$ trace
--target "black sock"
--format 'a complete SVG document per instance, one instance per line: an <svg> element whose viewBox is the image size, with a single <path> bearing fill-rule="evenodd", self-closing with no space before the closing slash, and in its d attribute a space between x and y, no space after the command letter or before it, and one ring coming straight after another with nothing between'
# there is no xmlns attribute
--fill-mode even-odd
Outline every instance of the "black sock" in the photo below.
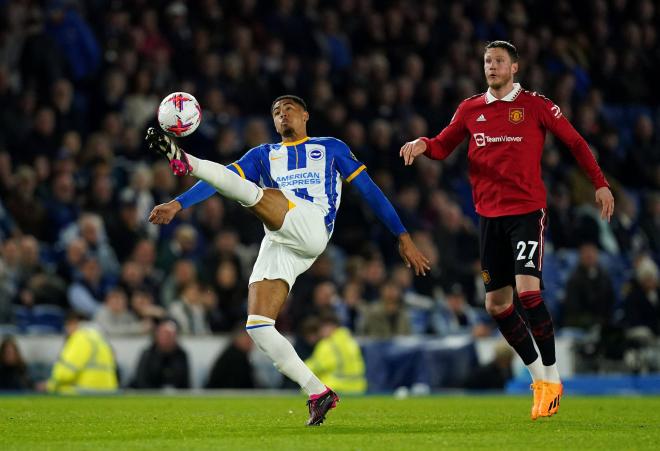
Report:
<svg viewBox="0 0 660 451"><path fill-rule="evenodd" d="M501 313L493 316L502 334L507 341L514 349L522 359L525 365L529 365L538 358L538 354L535 349L532 338L521 317L515 309L513 303L511 306Z"/></svg>
<svg viewBox="0 0 660 451"><path fill-rule="evenodd" d="M545 366L549 366L556 363L554 330L551 316L542 298L540 291L530 291L519 294L519 298L526 312L534 339L541 355L542 361Z"/></svg>

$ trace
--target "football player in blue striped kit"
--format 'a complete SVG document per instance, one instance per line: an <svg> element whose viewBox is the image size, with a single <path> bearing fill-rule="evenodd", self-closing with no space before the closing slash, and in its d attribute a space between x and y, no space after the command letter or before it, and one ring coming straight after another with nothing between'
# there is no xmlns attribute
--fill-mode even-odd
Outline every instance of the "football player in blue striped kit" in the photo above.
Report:
<svg viewBox="0 0 660 451"><path fill-rule="evenodd" d="M308 395L309 418L307 425L320 425L326 414L340 399L331 389L323 385L298 356L288 340L275 329L275 321L297 277L307 269L324 250L332 234L341 197L342 179L355 186L379 218L398 239L399 252L405 263L419 275L424 275L429 268L429 261L415 246L392 205L366 172L366 168L351 152L345 143L332 137L307 137L306 126L309 116L305 102L297 96L286 95L276 98L270 109L275 127L282 138L282 143L260 145L250 150L239 160L228 166L196 158L180 149L173 139L152 128L148 129L147 140L151 148L166 156L174 173L181 176L189 174L201 180L196 185L170 202L155 207L148 220L156 224L168 224L179 210L203 201L217 192L229 199L237 201L258 217L264 223L265 235L249 281L247 331L259 348L269 356L281 372L298 383Z"/></svg>

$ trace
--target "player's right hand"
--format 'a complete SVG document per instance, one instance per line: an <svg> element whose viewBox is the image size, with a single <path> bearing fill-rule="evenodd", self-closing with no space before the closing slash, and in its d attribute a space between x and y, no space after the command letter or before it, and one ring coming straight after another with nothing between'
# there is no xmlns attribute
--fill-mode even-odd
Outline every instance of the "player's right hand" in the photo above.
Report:
<svg viewBox="0 0 660 451"><path fill-rule="evenodd" d="M427 271L430 271L430 261L425 255L421 253L412 240L408 233L404 233L399 236L398 246L400 255L408 268L412 268L418 276L420 275L425 276Z"/></svg>
<svg viewBox="0 0 660 451"><path fill-rule="evenodd" d="M170 202L158 205L153 209L149 217L149 222L156 224L169 224L178 212L178 211L182 210L182 206L179 201L175 200L170 201Z"/></svg>
<svg viewBox="0 0 660 451"><path fill-rule="evenodd" d="M416 157L422 154L426 151L427 147L426 142L419 138L412 141L406 143L401 147L400 151L400 155L404 160L404 165L411 165Z"/></svg>

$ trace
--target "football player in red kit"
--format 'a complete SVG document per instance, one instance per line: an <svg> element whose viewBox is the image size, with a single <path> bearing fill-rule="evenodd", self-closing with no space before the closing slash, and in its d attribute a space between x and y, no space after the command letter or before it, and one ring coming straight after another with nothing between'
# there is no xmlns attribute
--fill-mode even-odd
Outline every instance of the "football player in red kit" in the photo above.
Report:
<svg viewBox="0 0 660 451"><path fill-rule="evenodd" d="M608 184L586 142L563 115L559 107L542 95L524 90L513 78L518 70L518 56L516 48L507 41L493 41L485 47L484 68L488 91L469 98L460 103L449 125L433 138L419 138L403 145L399 154L409 166L420 155L439 160L446 158L460 142L468 138L469 179L472 186L474 203L480 219L480 240L482 276L486 289L486 309L496 322L501 333L520 356L531 373L534 401L531 412L532 419L551 416L557 412L563 389L556 365L553 322L541 295L544 240L546 221L546 191L541 176L541 159L546 131L550 131L566 144L582 169L588 176L595 189L595 200L602 208L601 217L609 221L614 209L614 200ZM514 286L527 315L531 333L513 306L513 292ZM534 346L534 340L540 353L540 358Z"/></svg>

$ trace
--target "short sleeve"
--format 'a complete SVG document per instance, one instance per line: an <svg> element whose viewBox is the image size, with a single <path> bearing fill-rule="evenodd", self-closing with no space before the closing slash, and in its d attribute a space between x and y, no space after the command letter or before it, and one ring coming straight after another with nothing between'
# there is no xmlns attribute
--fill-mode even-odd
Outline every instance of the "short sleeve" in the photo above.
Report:
<svg viewBox="0 0 660 451"><path fill-rule="evenodd" d="M343 179L350 183L359 174L366 169L366 165L359 161L346 144L342 140L334 140L334 157L337 165L337 169Z"/></svg>
<svg viewBox="0 0 660 451"><path fill-rule="evenodd" d="M249 150L245 155L238 160L228 165L226 167L236 173L243 178L251 181L254 183L259 183L260 176L259 169L259 161L262 150L262 145Z"/></svg>

